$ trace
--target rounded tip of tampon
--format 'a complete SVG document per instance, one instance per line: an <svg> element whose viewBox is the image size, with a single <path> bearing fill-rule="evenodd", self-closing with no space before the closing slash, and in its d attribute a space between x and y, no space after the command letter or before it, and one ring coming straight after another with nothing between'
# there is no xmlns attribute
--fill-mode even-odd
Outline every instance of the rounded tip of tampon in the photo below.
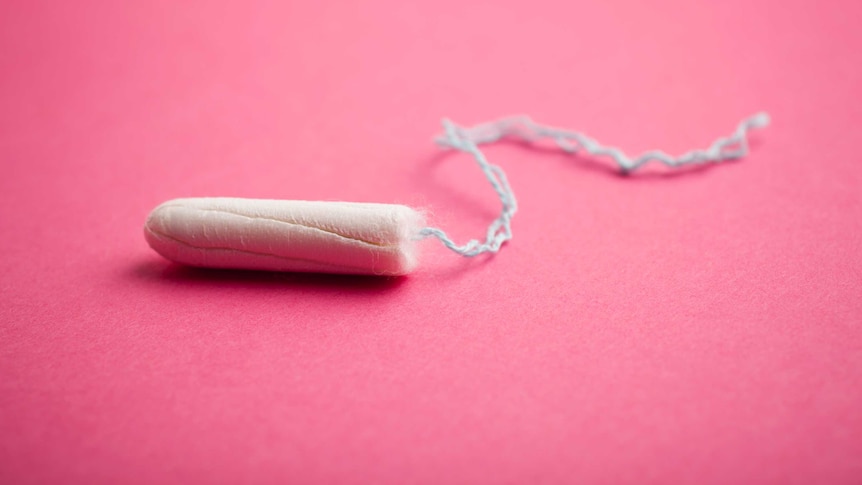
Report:
<svg viewBox="0 0 862 485"><path fill-rule="evenodd" d="M171 252L172 244L167 244L166 237L166 219L168 216L166 209L167 201L153 209L148 216L144 225L143 230L145 239L150 247L158 253L166 258L171 259Z"/></svg>

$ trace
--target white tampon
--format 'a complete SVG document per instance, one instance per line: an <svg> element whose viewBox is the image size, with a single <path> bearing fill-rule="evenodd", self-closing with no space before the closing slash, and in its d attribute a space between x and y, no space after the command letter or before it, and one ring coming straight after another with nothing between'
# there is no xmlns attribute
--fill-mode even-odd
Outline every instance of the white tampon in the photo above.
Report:
<svg viewBox="0 0 862 485"><path fill-rule="evenodd" d="M402 275L411 272L417 265L415 238L423 223L422 215L410 207L392 204L244 199L240 198L187 198L168 201L155 208L150 214L145 225L145 237L152 248L167 259L179 263L198 267L353 274Z"/></svg>
<svg viewBox="0 0 862 485"><path fill-rule="evenodd" d="M581 133L540 125L525 117L507 118L469 128L460 127L447 120L443 122L445 133L437 139L439 144L470 154L482 170L501 202L501 213L487 228L484 241L473 239L462 245L455 243L441 228L423 227L423 216L416 211L403 205L364 203L287 201L226 198L177 199L162 204L150 214L145 227L145 236L151 247L170 260L192 266L266 270L387 275L401 275L411 272L417 264L414 240L431 237L436 238L455 253L467 257L498 252L512 237L511 221L517 210L517 202L503 170L489 162L477 146L510 137L531 141L552 138L562 150L571 153L582 151L594 156L606 156L612 159L624 173L632 172L649 163L659 163L671 167L736 160L749 152L747 132L769 125L769 115L760 113L741 121L732 135L717 139L708 149L692 150L675 158L659 150L650 150L633 159L617 148L605 146Z"/></svg>

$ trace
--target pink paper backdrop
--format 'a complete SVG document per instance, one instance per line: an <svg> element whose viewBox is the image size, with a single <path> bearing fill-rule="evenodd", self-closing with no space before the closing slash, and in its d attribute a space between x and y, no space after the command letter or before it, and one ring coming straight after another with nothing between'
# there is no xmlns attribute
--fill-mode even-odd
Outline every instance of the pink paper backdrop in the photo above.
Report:
<svg viewBox="0 0 862 485"><path fill-rule="evenodd" d="M384 0L356 2L3 1L0 12L0 483L862 483L862 177L858 131L862 125L861 3L848 1L545 1ZM514 222L515 239L496 257L464 261L427 240L420 272L398 280L196 271L170 265L146 247L141 228L149 209L169 198L206 195L393 202L429 208L434 222L462 240L479 236L499 208L493 193L467 156L442 154L430 142L444 116L466 125L520 112L552 125L574 128L633 152L655 147L678 153L730 133L739 119L762 109L772 113L774 124L755 136L752 155L741 162L673 175L660 170L625 178L600 161L514 145L491 147L487 155L506 169L522 208Z"/></svg>

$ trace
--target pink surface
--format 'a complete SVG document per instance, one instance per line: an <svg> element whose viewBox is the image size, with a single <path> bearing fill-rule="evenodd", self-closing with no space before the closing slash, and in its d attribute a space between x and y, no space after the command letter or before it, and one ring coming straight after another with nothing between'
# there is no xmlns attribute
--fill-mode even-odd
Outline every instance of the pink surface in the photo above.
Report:
<svg viewBox="0 0 862 485"><path fill-rule="evenodd" d="M862 124L860 3L799 1L408 1L372 2L2 2L0 18L0 483L58 483L859 483L862 479L862 172L858 131ZM514 145L491 147L488 156L506 169L520 203L513 240L497 257L463 261L428 240L420 272L397 280L194 271L171 265L148 249L141 232L147 212L164 200L188 195L395 202L430 208L433 221L462 240L480 235L499 207L493 193L466 155L443 155L430 143L443 115L465 124L526 112L541 122L578 129L633 152L657 146L675 152L705 145L757 110L769 110L775 123L755 136L752 155L744 161L671 176L660 170L628 178L615 175L607 163Z"/></svg>

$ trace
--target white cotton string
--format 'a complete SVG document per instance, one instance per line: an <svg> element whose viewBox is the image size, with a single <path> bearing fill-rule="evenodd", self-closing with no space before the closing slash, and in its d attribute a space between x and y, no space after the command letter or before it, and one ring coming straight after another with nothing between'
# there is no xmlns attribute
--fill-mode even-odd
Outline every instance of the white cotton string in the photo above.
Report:
<svg viewBox="0 0 862 485"><path fill-rule="evenodd" d="M633 159L617 148L604 146L582 133L540 125L525 116L505 118L469 128L461 127L446 119L442 122L445 133L435 138L436 144L471 154L482 170L501 200L502 208L500 216L493 221L487 230L484 243L474 239L463 245L457 245L441 228L427 227L419 231L418 238L436 237L447 247L461 256L472 257L486 252L497 253L504 243L512 238L511 221L517 210L517 202L502 169L488 162L478 145L486 143L493 143L505 138L511 138L531 142L543 139L551 139L565 152L574 153L580 150L597 157L610 157L624 173L632 172L651 162L658 162L673 168L681 166L738 159L749 153L747 134L750 130L763 128L771 122L767 113L759 113L742 121L730 136L717 139L708 149L690 151L675 158L659 150L648 151Z"/></svg>

